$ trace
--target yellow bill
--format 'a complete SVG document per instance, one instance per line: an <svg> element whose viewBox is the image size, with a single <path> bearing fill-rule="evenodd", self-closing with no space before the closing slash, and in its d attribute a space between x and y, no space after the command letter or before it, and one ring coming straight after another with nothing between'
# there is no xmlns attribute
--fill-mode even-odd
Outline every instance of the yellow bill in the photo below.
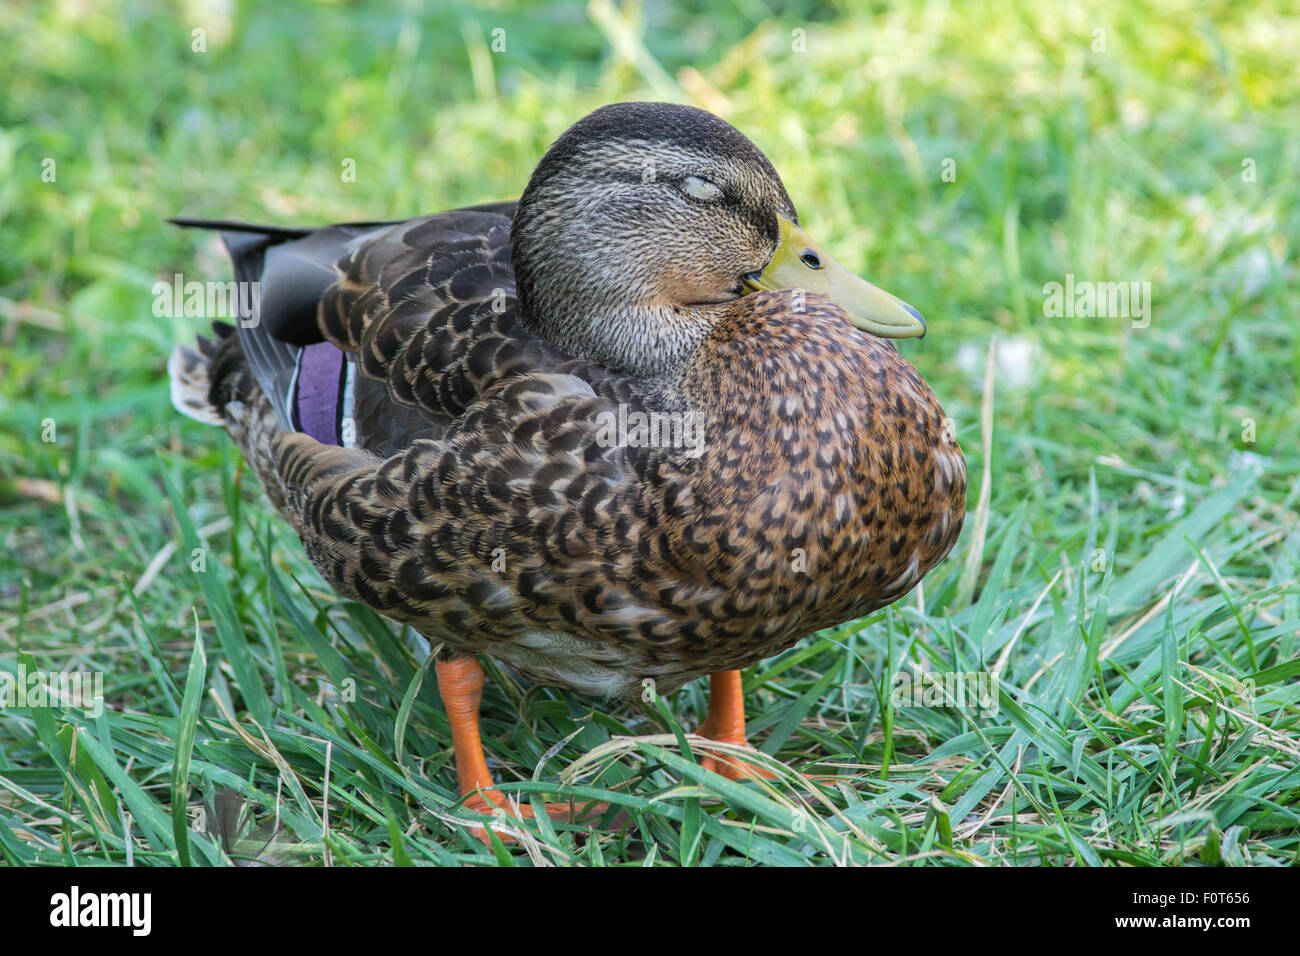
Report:
<svg viewBox="0 0 1300 956"><path fill-rule="evenodd" d="M744 277L743 282L746 292L800 288L820 295L842 307L857 328L876 335L894 338L923 337L926 331L924 319L916 309L842 267L820 249L799 226L781 215L778 246L769 264L760 272Z"/></svg>

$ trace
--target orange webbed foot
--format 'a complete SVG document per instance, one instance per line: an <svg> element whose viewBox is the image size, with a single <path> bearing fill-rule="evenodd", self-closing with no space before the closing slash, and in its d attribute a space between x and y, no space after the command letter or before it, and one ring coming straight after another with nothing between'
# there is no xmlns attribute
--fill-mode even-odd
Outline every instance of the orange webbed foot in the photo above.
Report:
<svg viewBox="0 0 1300 956"><path fill-rule="evenodd" d="M525 820L534 819L536 814L532 805L521 801L517 803L498 790L488 789L470 793L463 806L477 813L491 817L507 825L513 820ZM594 823L608 810L610 804L603 802L546 802L545 813L552 821L571 824ZM491 846L491 839L485 827L471 826L471 831L487 845ZM517 842L512 835L497 830L497 837L506 843Z"/></svg>

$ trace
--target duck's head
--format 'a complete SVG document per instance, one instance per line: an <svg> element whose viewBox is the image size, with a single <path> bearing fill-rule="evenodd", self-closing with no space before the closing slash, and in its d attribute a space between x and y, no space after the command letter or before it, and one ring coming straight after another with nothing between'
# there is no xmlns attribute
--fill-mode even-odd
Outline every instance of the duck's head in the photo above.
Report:
<svg viewBox="0 0 1300 956"><path fill-rule="evenodd" d="M702 109L663 103L621 103L600 108L569 128L542 157L519 203L512 229L512 254L521 314L534 331L567 350L603 364L648 375L663 374L687 358L738 297L759 289L803 289L820 294L840 305L859 329L893 338L923 336L926 325L916 310L839 266L801 230L795 208L770 160L738 130Z"/></svg>

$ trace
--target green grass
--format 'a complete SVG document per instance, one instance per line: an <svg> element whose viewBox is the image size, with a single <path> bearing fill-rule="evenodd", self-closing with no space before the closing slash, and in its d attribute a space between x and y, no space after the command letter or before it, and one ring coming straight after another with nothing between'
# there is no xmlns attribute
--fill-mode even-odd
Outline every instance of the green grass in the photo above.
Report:
<svg viewBox="0 0 1300 956"><path fill-rule="evenodd" d="M913 4L851 17L837 5L740 0L708 18L658 5L626 19L605 3L409 13L406 6L238 5L232 18L200 3L15 4L1 11L0 106L0 668L102 671L108 707L97 719L62 707L0 708L0 858L11 864L219 865L242 858L313 864L977 864L1290 865L1300 861L1300 407L1296 251L1300 228L1300 90L1293 81L1300 16L1286 3ZM485 848L464 826L443 712L422 640L329 592L221 433L181 418L169 406L164 367L171 346L199 332L197 320L154 318L151 284L178 271L226 275L214 240L163 225L175 213L306 223L406 215L517 195L540 151L568 124L601 103L634 97L687 100L722 113L774 158L807 226L838 258L924 311L932 333L904 347L952 416L972 473L968 524L954 553L899 605L811 638L745 673L752 736L774 765L841 783L732 784L699 768L679 736L702 718L705 688L693 685L662 701L615 706L524 684L490 666L483 735L501 786L527 800L599 798L627 812L620 830L529 823L519 841ZM1043 286L1070 273L1080 280L1151 282L1153 320L1046 318ZM996 711L891 705L894 673L993 672L1001 682ZM194 28L206 29L207 52L190 51Z"/></svg>

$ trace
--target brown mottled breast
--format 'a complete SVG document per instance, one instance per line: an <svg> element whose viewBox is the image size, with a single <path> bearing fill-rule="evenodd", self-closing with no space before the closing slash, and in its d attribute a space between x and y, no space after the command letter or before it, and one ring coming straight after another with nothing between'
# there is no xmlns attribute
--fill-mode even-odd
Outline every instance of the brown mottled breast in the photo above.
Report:
<svg viewBox="0 0 1300 956"><path fill-rule="evenodd" d="M731 321L718 327L681 386L710 414L709 447L691 484L702 526L685 532L705 559L708 575L726 591L727 620L720 625L732 634L731 646L753 652L737 659L737 666L773 654L804 634L866 614L903 596L951 549L959 534L965 512L966 464L933 391L890 342L855 329L840 308L816 296L783 290L743 298Z"/></svg>

